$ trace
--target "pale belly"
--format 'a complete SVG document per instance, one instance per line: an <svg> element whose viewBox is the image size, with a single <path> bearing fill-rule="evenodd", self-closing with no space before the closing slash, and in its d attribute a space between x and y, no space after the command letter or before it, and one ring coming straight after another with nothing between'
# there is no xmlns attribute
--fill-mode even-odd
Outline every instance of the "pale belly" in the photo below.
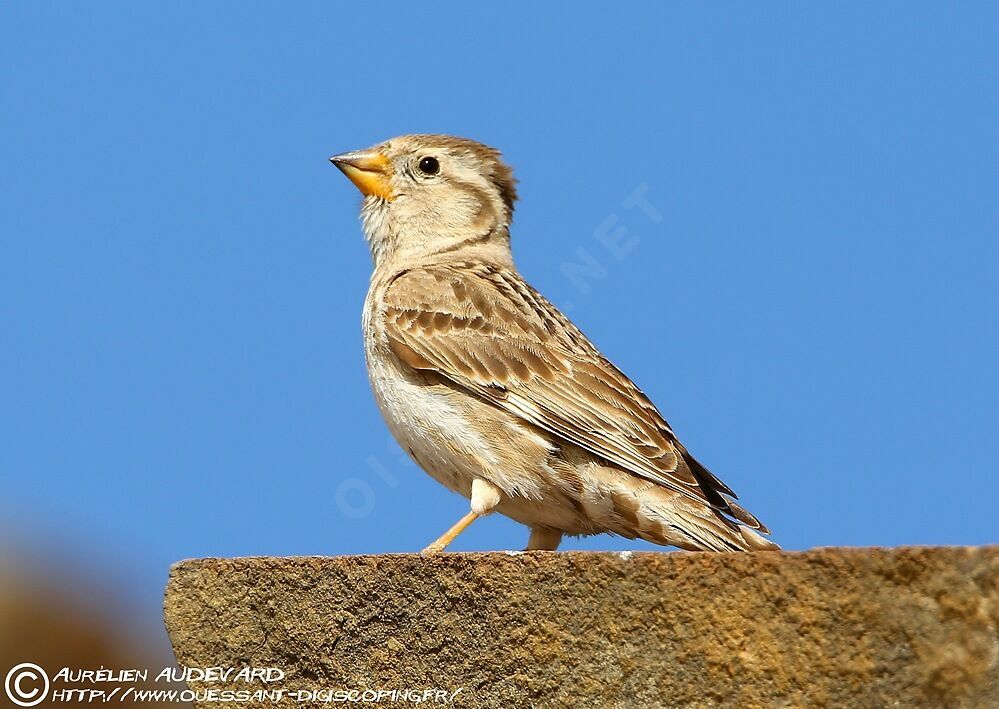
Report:
<svg viewBox="0 0 999 709"><path fill-rule="evenodd" d="M482 467L491 467L497 463L490 454L488 445L477 432L469 427L467 419L456 402L438 387L429 386L416 375L404 372L394 363L368 352L368 372L376 402L394 438L421 468L446 487L466 497L470 497L471 483L475 476L482 476Z"/></svg>
<svg viewBox="0 0 999 709"><path fill-rule="evenodd" d="M498 486L504 493L496 511L529 526L557 529L576 534L597 532L569 501L557 478L547 467L546 460L550 444L543 435L526 430L522 423L510 415L448 386L421 381L420 375L406 372L390 360L369 354L369 375L377 404L393 436L421 468L443 485L467 498L471 497L471 483L476 478L483 478ZM474 422L489 421L488 435L481 434Z"/></svg>

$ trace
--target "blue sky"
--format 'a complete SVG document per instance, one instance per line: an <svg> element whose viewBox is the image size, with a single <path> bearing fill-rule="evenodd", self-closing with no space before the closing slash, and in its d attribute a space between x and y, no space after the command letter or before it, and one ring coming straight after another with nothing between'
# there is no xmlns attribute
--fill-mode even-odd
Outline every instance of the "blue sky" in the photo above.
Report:
<svg viewBox="0 0 999 709"><path fill-rule="evenodd" d="M4 544L43 549L54 559L108 570L155 625L168 564L194 555L339 554L419 550L465 512L466 504L400 457L371 399L363 361L359 319L371 264L357 221L358 194L325 158L402 133L446 131L501 147L521 181L513 238L519 268L655 400L684 441L792 550L821 545L980 544L999 540L996 414L999 67L994 33L999 13L981 3L946 9L918 3L798 5L403 5L365 9L356 4L6 3L0 11L1 160L0 165L0 466ZM495 516L477 523L454 545L459 550L520 548L527 530ZM565 543L567 549L643 549L642 543L599 536ZM609 250L600 235L618 231L626 250ZM639 191L651 209L627 201Z"/></svg>

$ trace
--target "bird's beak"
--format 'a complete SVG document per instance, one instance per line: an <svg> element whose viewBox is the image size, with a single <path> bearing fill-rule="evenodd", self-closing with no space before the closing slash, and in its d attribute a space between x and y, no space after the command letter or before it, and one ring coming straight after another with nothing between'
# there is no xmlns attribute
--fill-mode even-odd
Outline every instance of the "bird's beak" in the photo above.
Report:
<svg viewBox="0 0 999 709"><path fill-rule="evenodd" d="M390 182L393 172L391 163L387 157L377 150L363 150L345 153L331 157L330 161L347 176L364 195L374 195L390 202L395 198Z"/></svg>

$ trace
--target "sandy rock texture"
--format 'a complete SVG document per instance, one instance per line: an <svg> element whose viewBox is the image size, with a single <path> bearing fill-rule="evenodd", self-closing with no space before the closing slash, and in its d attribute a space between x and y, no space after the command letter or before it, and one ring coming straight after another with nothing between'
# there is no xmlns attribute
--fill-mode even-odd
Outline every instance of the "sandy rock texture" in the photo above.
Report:
<svg viewBox="0 0 999 709"><path fill-rule="evenodd" d="M744 554L539 552L335 557L207 559L185 561L173 566L166 594L165 619L179 663L189 666L278 667L287 674L280 682L191 683L194 688L317 690L456 690L451 707L672 707L676 706L999 707L999 546L976 548L828 548L809 551ZM316 694L314 703L298 703L299 695L282 703L287 706L329 706Z"/></svg>

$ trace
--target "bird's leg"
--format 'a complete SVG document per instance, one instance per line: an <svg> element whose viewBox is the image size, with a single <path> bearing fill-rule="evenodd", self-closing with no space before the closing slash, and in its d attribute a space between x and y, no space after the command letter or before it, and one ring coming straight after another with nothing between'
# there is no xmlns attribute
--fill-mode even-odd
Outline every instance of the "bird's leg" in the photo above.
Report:
<svg viewBox="0 0 999 709"><path fill-rule="evenodd" d="M500 501L500 490L493 484L483 479L474 479L472 485L470 507L470 511L465 515L445 533L421 552L425 554L434 554L442 551L462 532L478 518L491 512Z"/></svg>
<svg viewBox="0 0 999 709"><path fill-rule="evenodd" d="M539 528L532 528L525 551L538 550L542 550L553 551L557 549L562 539L562 533L556 530L552 530Z"/></svg>
<svg viewBox="0 0 999 709"><path fill-rule="evenodd" d="M443 551L456 537L476 520L480 515L473 511L470 511L465 515L446 532L431 544L422 550L421 554L434 554Z"/></svg>

